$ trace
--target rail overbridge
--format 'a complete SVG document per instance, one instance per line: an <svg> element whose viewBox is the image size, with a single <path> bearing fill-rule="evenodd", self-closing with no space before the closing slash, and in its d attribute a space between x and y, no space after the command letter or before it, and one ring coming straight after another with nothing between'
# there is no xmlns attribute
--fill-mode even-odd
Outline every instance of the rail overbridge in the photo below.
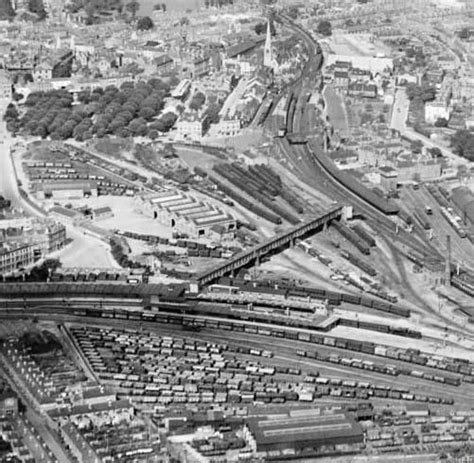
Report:
<svg viewBox="0 0 474 463"><path fill-rule="evenodd" d="M218 278L235 271L243 267L251 262L257 262L263 257L273 251L285 245L293 243L294 240L320 228L324 228L329 222L342 216L343 212L343 206L338 206L331 209L319 216L296 226L246 251L241 252L225 262L198 275L193 283L199 287L210 283Z"/></svg>

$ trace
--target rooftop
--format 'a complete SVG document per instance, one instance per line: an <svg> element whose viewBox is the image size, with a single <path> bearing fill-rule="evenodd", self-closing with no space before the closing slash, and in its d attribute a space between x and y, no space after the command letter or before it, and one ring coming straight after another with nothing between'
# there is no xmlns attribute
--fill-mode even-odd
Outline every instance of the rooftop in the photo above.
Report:
<svg viewBox="0 0 474 463"><path fill-rule="evenodd" d="M296 444L299 442L306 442L310 441L316 445L328 444L328 441L337 439L342 441L353 442L355 439L358 443L363 441L363 432L360 426L351 418L343 412L332 414L321 414L320 409L313 409L295 414L289 414L269 416L263 418L259 417L253 417L248 420L248 425L258 445L285 444Z"/></svg>

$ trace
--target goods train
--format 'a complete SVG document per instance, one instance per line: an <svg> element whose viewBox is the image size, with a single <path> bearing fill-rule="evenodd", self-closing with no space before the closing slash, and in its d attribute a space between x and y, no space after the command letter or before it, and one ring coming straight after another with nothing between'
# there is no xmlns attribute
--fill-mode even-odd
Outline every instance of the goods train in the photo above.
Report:
<svg viewBox="0 0 474 463"><path fill-rule="evenodd" d="M272 337L276 337L333 347L339 349L348 350L430 367L464 375L463 379L468 381L468 377L474 377L474 365L462 360L430 358L416 350L388 347L365 341L357 341L350 339L336 338L307 330L303 332L280 327L254 325L242 321L202 318L204 317L194 317L180 313L171 313L169 305L160 303L159 312L145 311L140 313L123 310L90 309L80 308L71 310L73 315L94 317L124 319L173 324L183 326L186 330L190 327L228 330ZM361 368L376 370L388 374L395 375L402 374L416 376L412 369L400 368L395 368L391 366L377 368L373 362L362 362L365 366ZM460 384L460 378L446 375L435 375L431 376L427 373L423 373L423 378L456 386ZM331 360L327 359L333 363L344 363L341 358L331 354ZM308 350L300 350L299 356L314 356L318 354L308 354ZM269 356L268 352L261 350L259 356ZM357 361L353 361L351 366L356 367ZM326 358L321 355L316 358L321 359Z"/></svg>

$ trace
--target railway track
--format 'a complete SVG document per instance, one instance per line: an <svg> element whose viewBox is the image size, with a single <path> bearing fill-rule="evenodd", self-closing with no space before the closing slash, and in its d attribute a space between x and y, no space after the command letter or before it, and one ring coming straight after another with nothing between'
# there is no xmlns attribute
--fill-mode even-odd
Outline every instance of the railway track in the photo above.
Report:
<svg viewBox="0 0 474 463"><path fill-rule="evenodd" d="M198 333L181 332L181 336L188 338L208 338L225 343L250 348L254 347L275 350L272 364L276 362L298 366L306 371L316 367L325 376L341 378L346 378L348 374L356 379L369 381L371 384L375 380L388 386L396 385L400 380L372 370L355 370L351 367L340 364L329 363L315 359L301 358L298 353L299 349L311 349L310 344L304 341L268 337L239 331L235 338L230 332L222 334L216 323L216 328L204 328ZM404 378L404 382L414 393L432 395L429 393L433 390L438 397L446 397L446 393L457 403L471 403L474 398L474 394L469 384L463 383L459 386L440 385L432 382L408 376ZM71 323L124 328L123 320L105 319L67 314L59 314L50 309L49 313L42 311L35 311L25 316L63 323ZM174 325L164 325L159 321L128 320L126 327L131 329L170 330L181 330ZM341 351L341 355L354 356L336 347L319 345L312 347L330 353ZM362 358L372 358L371 354L357 354ZM431 371L431 369L422 366L416 367L422 370ZM397 365L402 363L398 361L393 361ZM205 316L199 318L205 321Z"/></svg>
<svg viewBox="0 0 474 463"><path fill-rule="evenodd" d="M350 202L361 212L373 227L384 235L412 250L420 251L428 256L440 257L438 252L417 235L412 236L400 228L396 231L396 225L373 207L367 203L361 198L347 189L344 185L339 184L327 174L317 162L307 146L294 145L285 148L281 142L277 141L280 145L280 150L286 154L288 160L300 178L313 187L317 187L330 195L332 199L341 202L346 202L350 197ZM287 88L290 89L288 97L296 100L291 109L287 114L287 118L292 116L292 120L286 120L286 126L291 128L291 132L300 133L305 124L305 112L302 103L303 97L301 93L306 79L312 72L317 72L321 69L323 61L318 44L308 32L284 16L278 16L281 22L292 29L303 37L308 47L309 57L301 75ZM279 98L284 97L283 93ZM320 187L321 183L324 187Z"/></svg>

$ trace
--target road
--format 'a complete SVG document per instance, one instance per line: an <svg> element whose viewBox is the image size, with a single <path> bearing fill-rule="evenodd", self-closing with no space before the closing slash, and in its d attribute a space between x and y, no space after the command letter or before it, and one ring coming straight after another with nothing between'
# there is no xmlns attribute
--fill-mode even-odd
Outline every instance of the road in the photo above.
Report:
<svg viewBox="0 0 474 463"><path fill-rule="evenodd" d="M451 162L458 164L468 164L469 161L456 155L452 150L441 144L415 131L411 128L406 128L401 134L413 141L420 140L426 148L439 148L443 156L447 157Z"/></svg>
<svg viewBox="0 0 474 463"><path fill-rule="evenodd" d="M111 254L109 245L100 239L90 235L84 228L84 230L67 226L67 236L74 240L66 247L52 254L51 257L60 259L64 267L69 268L81 267L103 269L116 269L121 268Z"/></svg>
<svg viewBox="0 0 474 463"><path fill-rule="evenodd" d="M0 117L0 194L11 201L12 207L19 209L33 216L43 216L38 209L33 207L26 201L22 198L20 194L14 167L10 153L11 148L15 145L15 141L7 130L5 121L3 119L3 115L9 102L8 100L0 99L0 113L2 117Z"/></svg>
<svg viewBox="0 0 474 463"><path fill-rule="evenodd" d="M74 239L73 243L57 254L62 258L68 266L80 266L82 260L86 259L89 267L112 268L118 268L119 266L113 258L110 252L109 246L97 238L89 235L85 235L83 230L79 228L67 227L67 232L68 236ZM11 201L13 207L26 213L31 216L43 218L46 217L39 209L34 207L21 196L18 185L14 166L10 152L10 149L15 145L16 141L7 130L5 122L0 117L0 194ZM4 100L0 100L0 114L4 113L9 102Z"/></svg>
<svg viewBox="0 0 474 463"><path fill-rule="evenodd" d="M397 130L402 134L406 129L406 123L408 115L409 107L410 103L408 97L404 88L398 88L396 92L395 97L394 104L392 110L392 114L390 126L392 129Z"/></svg>
<svg viewBox="0 0 474 463"><path fill-rule="evenodd" d="M47 418L43 417L38 410L40 407L36 398L31 394L21 378L9 365L3 354L0 357L0 372L1 376L7 378L11 385L27 408L26 416L29 422L33 425L35 429L47 446L53 453L58 461L62 463L67 463L71 461L65 450L62 446L59 439L47 425Z"/></svg>

